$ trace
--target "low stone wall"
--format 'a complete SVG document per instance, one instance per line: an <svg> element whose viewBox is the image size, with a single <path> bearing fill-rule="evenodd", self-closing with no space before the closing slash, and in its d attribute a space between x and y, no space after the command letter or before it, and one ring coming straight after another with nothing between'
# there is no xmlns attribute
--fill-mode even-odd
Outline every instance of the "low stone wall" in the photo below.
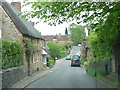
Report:
<svg viewBox="0 0 120 90"><path fill-rule="evenodd" d="M2 88L9 88L10 87L17 82L21 80L26 76L27 76L27 73L24 72L23 66L21 66L19 67L12 68L5 70L3 70L2 75Z"/></svg>

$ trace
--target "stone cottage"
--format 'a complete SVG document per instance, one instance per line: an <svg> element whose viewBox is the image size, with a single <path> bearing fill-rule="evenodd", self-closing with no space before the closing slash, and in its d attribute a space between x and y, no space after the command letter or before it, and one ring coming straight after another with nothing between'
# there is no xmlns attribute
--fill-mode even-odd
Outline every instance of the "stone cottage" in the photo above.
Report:
<svg viewBox="0 0 120 90"><path fill-rule="evenodd" d="M55 42L59 44L62 44L67 42L71 42L69 36L67 35L61 35L61 33L58 34L60 35L45 35L43 36L47 43L48 42Z"/></svg>
<svg viewBox="0 0 120 90"><path fill-rule="evenodd" d="M19 12L18 10L8 3L6 2L0 2L0 24L1 22L0 28L2 32L2 39L5 40L17 42L19 42L23 48L23 65L21 67L17 67L13 69L3 70L3 87L9 87L8 83L13 84L22 79L26 76L37 71L41 70L46 67L46 59L43 59L47 56L48 52L44 51L46 50L46 45L45 41L42 37L40 33L32 26L32 24L23 19L21 19L21 16L18 16ZM30 57L32 58L26 58L28 57L26 51L25 47L24 38L28 38L34 46L34 52Z"/></svg>
<svg viewBox="0 0 120 90"><path fill-rule="evenodd" d="M61 34L60 32L58 36L57 34L55 35L44 35L43 37L46 41L47 42L54 42L58 44L64 44L62 45L66 44L69 45L70 50L72 47L72 42L70 41L70 37L67 35L61 35Z"/></svg>

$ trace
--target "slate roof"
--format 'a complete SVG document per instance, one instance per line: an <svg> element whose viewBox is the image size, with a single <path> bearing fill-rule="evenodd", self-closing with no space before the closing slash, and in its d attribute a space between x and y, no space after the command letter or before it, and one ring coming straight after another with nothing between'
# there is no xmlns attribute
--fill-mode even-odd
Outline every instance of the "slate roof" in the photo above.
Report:
<svg viewBox="0 0 120 90"><path fill-rule="evenodd" d="M70 38L66 35L46 35L42 37L47 41L53 41L53 39L57 39L59 41L68 41L69 39Z"/></svg>
<svg viewBox="0 0 120 90"><path fill-rule="evenodd" d="M36 30L31 24L32 23L30 23L24 19L21 19L21 16L18 16L19 12L19 11L7 2L4 2L0 3L0 5L1 3L3 8L9 16L17 27L23 35L27 35L32 37L42 39L42 37L39 31Z"/></svg>

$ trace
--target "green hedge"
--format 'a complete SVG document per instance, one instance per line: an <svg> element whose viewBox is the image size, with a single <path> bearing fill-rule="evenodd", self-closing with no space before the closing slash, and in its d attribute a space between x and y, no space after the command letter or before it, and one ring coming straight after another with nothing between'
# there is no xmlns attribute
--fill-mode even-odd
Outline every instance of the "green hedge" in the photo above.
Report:
<svg viewBox="0 0 120 90"><path fill-rule="evenodd" d="M110 74L112 71L112 65L111 60L100 60L102 61L91 62L93 61L90 62L88 67L86 68L86 72L90 75L94 77L99 78L99 79L106 76L105 66L107 63L108 67L108 73Z"/></svg>
<svg viewBox="0 0 120 90"><path fill-rule="evenodd" d="M2 40L2 68L5 69L13 67L16 67L22 65L23 55L23 51L21 45L19 43L5 40Z"/></svg>

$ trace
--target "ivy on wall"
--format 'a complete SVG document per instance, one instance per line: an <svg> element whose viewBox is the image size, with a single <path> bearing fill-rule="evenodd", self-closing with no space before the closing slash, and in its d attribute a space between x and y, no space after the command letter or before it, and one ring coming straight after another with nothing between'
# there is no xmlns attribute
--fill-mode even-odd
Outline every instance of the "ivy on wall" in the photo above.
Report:
<svg viewBox="0 0 120 90"><path fill-rule="evenodd" d="M30 55L32 55L34 52L34 48L35 48L33 44L32 44L30 39L26 37L23 38L25 48L27 53Z"/></svg>
<svg viewBox="0 0 120 90"><path fill-rule="evenodd" d="M22 65L23 57L23 50L21 46L18 42L14 42L5 40L1 40L2 42L2 68L5 69L13 67L16 67Z"/></svg>

